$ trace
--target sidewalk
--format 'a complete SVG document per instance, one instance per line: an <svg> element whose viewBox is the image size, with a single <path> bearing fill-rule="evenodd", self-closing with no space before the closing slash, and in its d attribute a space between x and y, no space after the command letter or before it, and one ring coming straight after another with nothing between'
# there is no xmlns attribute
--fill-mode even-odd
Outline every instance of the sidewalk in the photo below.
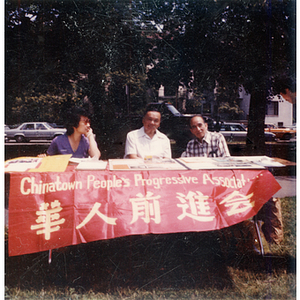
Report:
<svg viewBox="0 0 300 300"><path fill-rule="evenodd" d="M281 186L282 188L272 197L279 197L279 198L296 196L296 190L297 180L296 176L274 176L277 181Z"/></svg>

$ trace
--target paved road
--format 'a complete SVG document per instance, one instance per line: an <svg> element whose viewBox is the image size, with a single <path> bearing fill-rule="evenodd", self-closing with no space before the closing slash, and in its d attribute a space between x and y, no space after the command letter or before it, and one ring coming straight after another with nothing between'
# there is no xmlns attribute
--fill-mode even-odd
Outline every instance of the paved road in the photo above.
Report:
<svg viewBox="0 0 300 300"><path fill-rule="evenodd" d="M50 145L51 143L51 139L50 141L48 140L31 140L30 142L22 143L18 143L14 140L10 140L9 142L5 142L5 146L20 145L24 146L25 145L43 145L48 144Z"/></svg>

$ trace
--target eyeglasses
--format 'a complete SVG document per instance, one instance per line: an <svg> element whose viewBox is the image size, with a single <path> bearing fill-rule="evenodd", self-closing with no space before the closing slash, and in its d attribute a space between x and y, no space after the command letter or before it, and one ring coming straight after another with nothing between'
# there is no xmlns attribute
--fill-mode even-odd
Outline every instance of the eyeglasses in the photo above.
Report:
<svg viewBox="0 0 300 300"><path fill-rule="evenodd" d="M88 118L83 118L79 121L81 122L85 124L85 125L89 123L90 123L90 119Z"/></svg>

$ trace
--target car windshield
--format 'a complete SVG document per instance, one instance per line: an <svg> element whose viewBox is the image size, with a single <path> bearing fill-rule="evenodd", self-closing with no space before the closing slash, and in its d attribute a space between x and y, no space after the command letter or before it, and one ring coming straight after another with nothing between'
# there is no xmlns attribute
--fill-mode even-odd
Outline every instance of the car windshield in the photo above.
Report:
<svg viewBox="0 0 300 300"><path fill-rule="evenodd" d="M277 127L273 124L265 124L265 128L273 128L273 129Z"/></svg>
<svg viewBox="0 0 300 300"><path fill-rule="evenodd" d="M52 129L53 127L48 123L43 123L47 128Z"/></svg>
<svg viewBox="0 0 300 300"><path fill-rule="evenodd" d="M238 131L246 131L246 128L241 125L234 125L232 126L233 130Z"/></svg>
<svg viewBox="0 0 300 300"><path fill-rule="evenodd" d="M243 125L239 124L223 124L222 123L220 131L221 130L222 131L246 131L246 129Z"/></svg>

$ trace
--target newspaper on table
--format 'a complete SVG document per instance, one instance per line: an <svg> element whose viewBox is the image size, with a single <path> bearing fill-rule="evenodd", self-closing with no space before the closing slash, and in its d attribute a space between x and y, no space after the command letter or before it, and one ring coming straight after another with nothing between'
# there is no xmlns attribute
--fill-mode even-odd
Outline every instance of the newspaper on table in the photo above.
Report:
<svg viewBox="0 0 300 300"><path fill-rule="evenodd" d="M41 163L43 158L35 157L19 157L17 158L16 158L5 161L4 166L5 173L6 172L26 172L30 170L31 169L37 168Z"/></svg>
<svg viewBox="0 0 300 300"><path fill-rule="evenodd" d="M278 162L273 158L266 156L242 156L243 159L256 164L259 165L266 167L284 167L285 165L279 162ZM235 158L240 158L241 157L237 157ZM236 157L232 157L234 158Z"/></svg>
<svg viewBox="0 0 300 300"><path fill-rule="evenodd" d="M98 160L96 160L92 158L85 158L87 159L83 160L77 165L76 170L105 170L107 167L108 162L106 161L96 159Z"/></svg>
<svg viewBox="0 0 300 300"><path fill-rule="evenodd" d="M177 159L177 161L184 165L189 169L193 170L210 169L263 169L267 167L281 167L285 165L277 162L273 159L269 157L265 156L231 156L229 157L218 157L214 158L208 157L182 157Z"/></svg>
<svg viewBox="0 0 300 300"><path fill-rule="evenodd" d="M52 155L54 156L38 157L20 157L5 161L5 172L64 172L66 169L71 155Z"/></svg>
<svg viewBox="0 0 300 300"><path fill-rule="evenodd" d="M140 158L136 159L109 159L109 170L186 170L186 167L179 163L174 159L168 158L161 159L157 158L153 159L154 158L149 158L143 159Z"/></svg>

